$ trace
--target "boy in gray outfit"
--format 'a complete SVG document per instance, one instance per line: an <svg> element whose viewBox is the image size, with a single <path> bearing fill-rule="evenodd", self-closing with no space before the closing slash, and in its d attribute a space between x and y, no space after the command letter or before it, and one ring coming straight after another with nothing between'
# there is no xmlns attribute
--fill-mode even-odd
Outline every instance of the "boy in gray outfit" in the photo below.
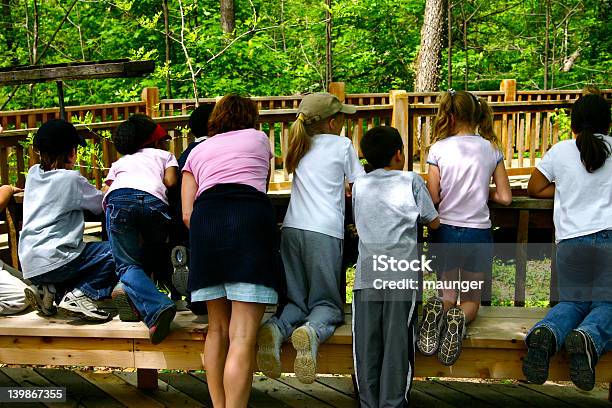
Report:
<svg viewBox="0 0 612 408"><path fill-rule="evenodd" d="M424 182L417 173L402 171L405 160L401 136L395 128L385 126L370 129L361 141L361 150L373 171L355 181L352 192L355 222L359 238L359 255L356 271L353 302L353 343L354 365L361 407L368 408L408 406L414 367L414 361L416 301L419 283L419 273L417 269L423 266L417 250L417 223L425 224L434 229L439 225L438 215Z"/></svg>
<svg viewBox="0 0 612 408"><path fill-rule="evenodd" d="M84 210L101 215L103 193L91 185L86 179L73 169L76 158L76 145L85 146L85 142L73 125L63 120L58 119L46 122L38 129L32 145L40 153L41 163L31 167L27 175L23 205L23 226L19 243L19 255L25 279L29 279L32 283L25 291L28 303L44 315L53 315L56 311L54 300L58 303L58 307L89 321L107 321L111 315L97 307L95 301L109 297L117 280L113 258L108 242L83 242L84 222Z"/></svg>

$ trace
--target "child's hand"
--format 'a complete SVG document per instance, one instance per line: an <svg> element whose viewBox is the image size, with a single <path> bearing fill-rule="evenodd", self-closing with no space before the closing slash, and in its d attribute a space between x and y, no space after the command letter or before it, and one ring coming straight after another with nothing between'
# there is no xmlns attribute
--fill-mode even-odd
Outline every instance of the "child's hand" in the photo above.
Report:
<svg viewBox="0 0 612 408"><path fill-rule="evenodd" d="M345 182L345 196L348 198L352 198L352 184Z"/></svg>

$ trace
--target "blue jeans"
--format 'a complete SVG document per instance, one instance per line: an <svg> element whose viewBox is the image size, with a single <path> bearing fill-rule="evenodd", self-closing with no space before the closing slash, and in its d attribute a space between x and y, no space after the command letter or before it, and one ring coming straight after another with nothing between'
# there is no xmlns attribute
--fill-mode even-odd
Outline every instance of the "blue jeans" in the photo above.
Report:
<svg viewBox="0 0 612 408"><path fill-rule="evenodd" d="M97 300L110 297L111 292L117 281L115 270L115 263L113 259L109 243L107 242L90 242L85 245L85 247L79 256L67 264L52 271L30 278L31 282L38 285L45 284L53 284L56 289L56 301L59 302L65 293L76 288L80 289L83 293L92 299Z"/></svg>
<svg viewBox="0 0 612 408"><path fill-rule="evenodd" d="M544 326L548 328L554 333L557 345L557 350L560 350L567 335L574 329L582 330L592 341L599 356L612 349L612 231L606 230L579 237L562 240L557 246L556 261L560 299L560 303L553 307L542 321L538 322L530 332L539 327Z"/></svg>
<svg viewBox="0 0 612 408"><path fill-rule="evenodd" d="M126 293L142 317L145 324L149 327L153 326L157 320L160 313L166 309L175 307L173 302L164 294L160 292L145 270L145 264L150 265L152 259L157 259L161 256L166 255L164 249L168 236L168 230L171 219L168 205L154 196L139 190L129 189L119 189L110 193L107 198L106 219L108 233L113 256L117 265L117 273Z"/></svg>

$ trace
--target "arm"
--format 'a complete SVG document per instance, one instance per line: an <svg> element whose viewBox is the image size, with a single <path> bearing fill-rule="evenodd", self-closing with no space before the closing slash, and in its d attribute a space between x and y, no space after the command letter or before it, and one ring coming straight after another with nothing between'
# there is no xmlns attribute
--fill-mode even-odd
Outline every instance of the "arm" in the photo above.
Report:
<svg viewBox="0 0 612 408"><path fill-rule="evenodd" d="M23 191L22 189L8 185L4 185L0 187L0 211L3 211L8 205L12 197L15 193Z"/></svg>
<svg viewBox="0 0 612 408"><path fill-rule="evenodd" d="M427 224L428 228L433 229L438 229L440 225L440 221L439 217L437 217L429 223Z"/></svg>
<svg viewBox="0 0 612 408"><path fill-rule="evenodd" d="M183 222L188 229L190 226L190 221L196 194L198 189L198 186L194 177L193 174L185 170L182 174L181 199L182 199L182 216Z"/></svg>
<svg viewBox="0 0 612 408"><path fill-rule="evenodd" d="M428 177L427 182L427 188L432 200L435 205L439 204L441 200L440 197L440 174L438 166L429 163Z"/></svg>
<svg viewBox="0 0 612 408"><path fill-rule="evenodd" d="M80 210L84 210L89 211L94 214L97 215L101 214L103 210L102 205L104 194L102 191L98 190L87 181L84 177L75 174L76 176L76 182L81 193L79 199Z"/></svg>
<svg viewBox="0 0 612 408"><path fill-rule="evenodd" d="M490 200L503 205L507 205L511 204L512 200L512 194L508 177L505 167L504 162L500 161L497 165L493 174L493 181L496 187L490 190L489 199Z"/></svg>
<svg viewBox="0 0 612 408"><path fill-rule="evenodd" d="M555 193L555 184L549 181L540 170L536 169L532 172L529 182L527 190L530 197L539 198L553 198Z"/></svg>
<svg viewBox="0 0 612 408"><path fill-rule="evenodd" d="M169 167L165 169L164 175L163 182L165 186L169 189L175 186L178 182L178 171L177 167L172 166L174 167Z"/></svg>

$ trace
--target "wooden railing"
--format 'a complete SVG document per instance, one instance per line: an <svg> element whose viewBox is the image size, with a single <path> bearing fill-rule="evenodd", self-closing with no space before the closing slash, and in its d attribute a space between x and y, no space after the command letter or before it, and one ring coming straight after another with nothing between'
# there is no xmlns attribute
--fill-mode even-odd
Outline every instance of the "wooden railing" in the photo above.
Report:
<svg viewBox="0 0 612 408"><path fill-rule="evenodd" d="M476 92L491 102L495 117L494 127L502 143L506 164L510 174L525 174L530 172L538 159L561 137L558 122L552 119L556 109L569 109L581 91L515 91L515 82L506 80L499 91ZM189 115L195 104L193 99L160 100L158 88L145 88L140 102L68 107L69 117L78 116L80 123L87 117L88 124L76 124L79 132L99 145L98 151L89 153L91 157L84 157L78 165L82 173L100 186L108 168L119 157L108 137L122 120L135 113L147 113L168 130L172 138L169 149L178 157L192 140L192 136L185 129ZM416 171L425 172L427 149L430 144L439 93L411 93L403 91L392 91L388 94L345 94L343 83L334 83L331 90L341 99L358 106L358 114L347 117L343 133L352 140L360 156L359 143L365 132L374 126L384 124L397 126L404 139L407 160L407 168L415 167ZM0 136L0 183L24 186L26 169L38 161L27 138L45 121L59 116L59 109L48 109L0 112L0 122L6 131ZM290 179L285 168L289 128L296 115L301 96L253 97L260 108L258 127L268 135L275 157L271 163L276 170L271 181L285 189ZM603 90L604 95L612 99L612 90ZM214 103L216 99L201 99L200 103Z"/></svg>

